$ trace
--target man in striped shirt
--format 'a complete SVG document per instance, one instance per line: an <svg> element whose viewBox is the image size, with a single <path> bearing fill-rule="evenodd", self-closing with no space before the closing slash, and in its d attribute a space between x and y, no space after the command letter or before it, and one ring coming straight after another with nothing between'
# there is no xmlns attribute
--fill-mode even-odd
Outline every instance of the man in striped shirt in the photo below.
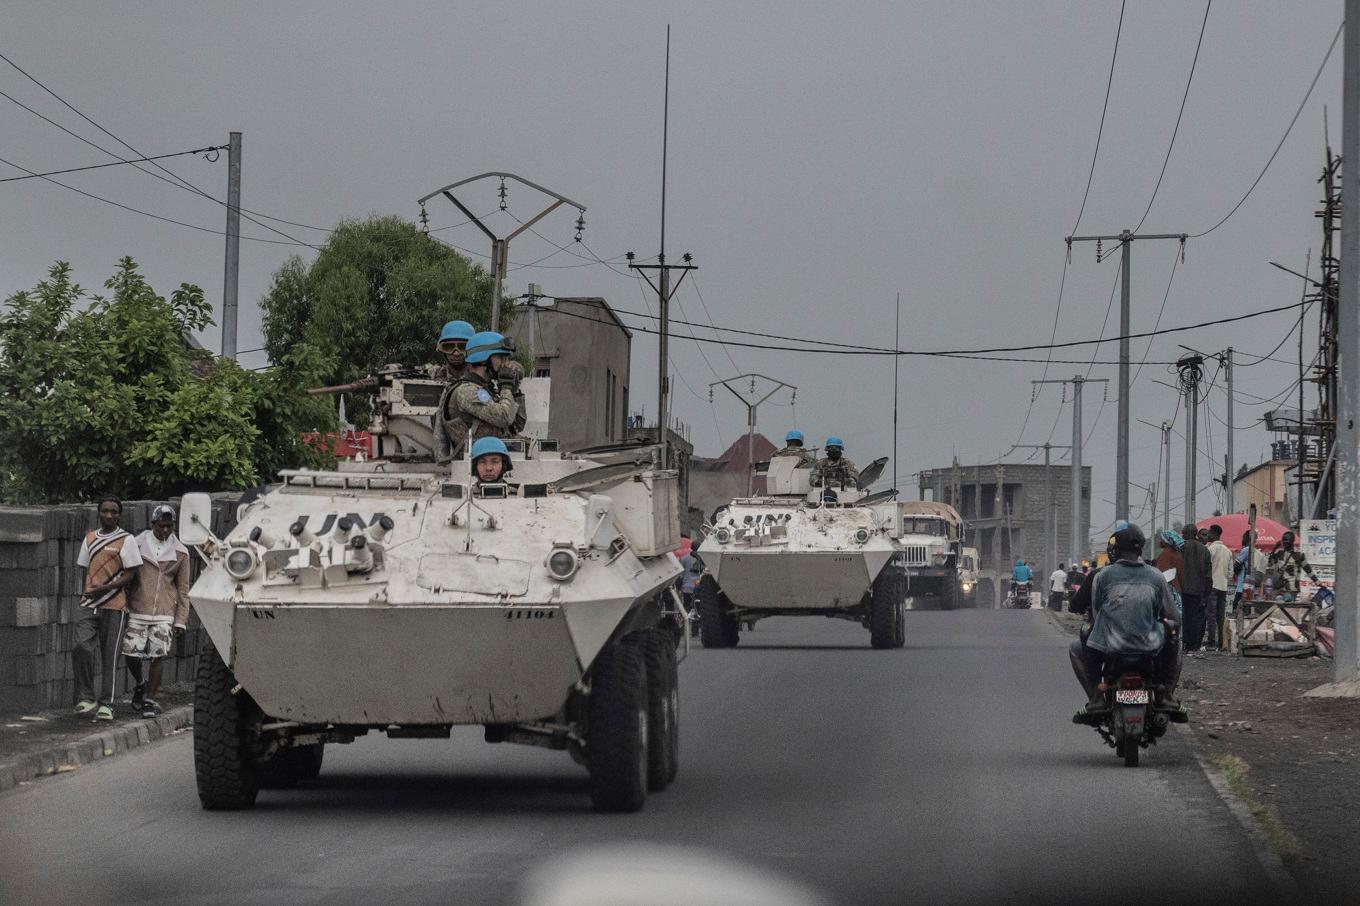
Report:
<svg viewBox="0 0 1360 906"><path fill-rule="evenodd" d="M74 632L73 668L77 695L76 715L93 714L96 720L112 721L114 717L112 707L115 694L116 665L126 612L126 588L133 580L142 561L138 547L131 535L119 527L122 503L117 497L107 496L100 500L98 511L100 528L87 534L79 552L77 565L87 570ZM96 657L100 660L100 696L96 698L94 681Z"/></svg>

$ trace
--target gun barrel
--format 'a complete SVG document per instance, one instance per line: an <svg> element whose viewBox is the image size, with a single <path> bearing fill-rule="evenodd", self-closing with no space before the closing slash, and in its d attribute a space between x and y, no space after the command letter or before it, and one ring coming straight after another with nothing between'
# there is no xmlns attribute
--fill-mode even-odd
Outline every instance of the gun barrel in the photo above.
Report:
<svg viewBox="0 0 1360 906"><path fill-rule="evenodd" d="M378 386L380 379L376 376L370 376L345 384L312 388L308 388L304 391L309 395L335 394L370 389Z"/></svg>

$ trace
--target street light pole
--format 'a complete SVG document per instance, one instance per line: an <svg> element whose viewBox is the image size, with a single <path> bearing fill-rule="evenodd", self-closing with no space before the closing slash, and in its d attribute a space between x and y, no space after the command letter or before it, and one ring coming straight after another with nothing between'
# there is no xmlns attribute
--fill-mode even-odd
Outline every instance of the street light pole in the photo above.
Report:
<svg viewBox="0 0 1360 906"><path fill-rule="evenodd" d="M493 292L490 330L498 331L504 279L507 269L509 244L513 239L531 228L546 216L565 204L578 209L576 240L580 240L584 224L585 206L553 191L509 172L492 171L452 183L430 193L418 200L423 210L425 203L437 195L443 195L492 241L491 267L493 278ZM553 201L537 214L502 238L498 236L453 194L453 190L487 178L500 179L501 210L506 210L506 179L512 180L550 197Z"/></svg>
<svg viewBox="0 0 1360 906"><path fill-rule="evenodd" d="M1082 450L1083 441L1082 428L1082 390L1085 383L1108 383L1108 379L1092 379L1079 374L1072 378L1060 380L1056 379L1032 381L1032 384L1056 383L1073 385L1073 422L1071 452L1072 469L1071 474L1071 501L1070 554L1073 559L1080 563L1082 549L1086 546L1082 539L1081 522Z"/></svg>

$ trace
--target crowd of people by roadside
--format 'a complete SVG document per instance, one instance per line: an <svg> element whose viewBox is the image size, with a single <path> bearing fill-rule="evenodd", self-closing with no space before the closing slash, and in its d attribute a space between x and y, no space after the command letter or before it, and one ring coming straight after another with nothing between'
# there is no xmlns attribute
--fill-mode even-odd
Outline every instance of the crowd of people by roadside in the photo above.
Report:
<svg viewBox="0 0 1360 906"><path fill-rule="evenodd" d="M120 527L123 506L118 498L106 495L98 504L99 528L86 534L77 557L77 565L86 571L75 629L74 670L77 702L74 713L103 721L114 720L121 658L134 682L130 699L133 714L148 718L158 714L163 659L170 654L174 640L186 631L189 608L189 553L174 533L176 512L169 504L153 508L150 528L134 536Z"/></svg>

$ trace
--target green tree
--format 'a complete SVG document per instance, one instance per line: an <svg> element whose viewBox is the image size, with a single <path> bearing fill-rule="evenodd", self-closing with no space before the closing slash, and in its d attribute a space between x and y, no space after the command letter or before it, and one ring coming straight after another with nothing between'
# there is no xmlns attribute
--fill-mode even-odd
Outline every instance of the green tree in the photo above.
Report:
<svg viewBox="0 0 1360 906"><path fill-rule="evenodd" d="M72 281L69 264L58 262L35 288L12 295L0 324L0 424L8 441L0 453L0 498L12 502L80 500L110 492L130 497L163 497L196 487L224 489L248 486L271 477L280 466L325 465L329 456L300 442L301 431L333 429L335 420L325 401L308 398L299 389L315 381L323 362L305 343L264 373L249 372L190 345L186 337L212 322L200 288L184 283L167 299L156 294L130 258L124 258L105 286L110 295L89 297Z"/></svg>
<svg viewBox="0 0 1360 906"><path fill-rule="evenodd" d="M363 220L346 220L331 234L310 266L294 256L275 273L271 288L262 300L265 348L272 361L280 361L300 345L307 344L320 352L325 384L340 384L362 377L391 362L412 365L439 361L434 346L443 323L462 318L483 329L489 322L492 282L485 270L421 231L415 224L394 216L376 216Z"/></svg>

